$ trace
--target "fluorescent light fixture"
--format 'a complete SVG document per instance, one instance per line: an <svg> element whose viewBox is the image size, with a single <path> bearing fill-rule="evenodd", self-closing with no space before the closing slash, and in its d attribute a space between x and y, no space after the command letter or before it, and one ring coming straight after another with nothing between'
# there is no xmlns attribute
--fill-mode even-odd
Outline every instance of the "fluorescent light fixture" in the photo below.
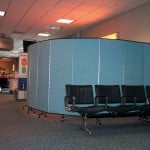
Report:
<svg viewBox="0 0 150 150"><path fill-rule="evenodd" d="M70 24L75 21L71 19L59 19L55 22L61 23Z"/></svg>
<svg viewBox="0 0 150 150"><path fill-rule="evenodd" d="M51 35L47 33L46 33L38 33L38 37L39 36L47 37Z"/></svg>
<svg viewBox="0 0 150 150"><path fill-rule="evenodd" d="M63 27L59 26L50 25L47 27L53 30L58 30L62 28Z"/></svg>
<svg viewBox="0 0 150 150"><path fill-rule="evenodd" d="M4 16L5 15L5 11L0 11L0 16Z"/></svg>

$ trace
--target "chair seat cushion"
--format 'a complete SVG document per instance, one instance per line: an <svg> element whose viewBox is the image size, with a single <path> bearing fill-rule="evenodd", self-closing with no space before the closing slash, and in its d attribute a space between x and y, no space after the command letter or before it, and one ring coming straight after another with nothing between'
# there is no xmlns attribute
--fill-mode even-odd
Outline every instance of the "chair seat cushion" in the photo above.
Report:
<svg viewBox="0 0 150 150"><path fill-rule="evenodd" d="M123 113L136 110L136 106L134 105L119 105L117 106L109 106L108 110L109 108L109 111L113 112L122 113Z"/></svg>
<svg viewBox="0 0 150 150"><path fill-rule="evenodd" d="M89 115L96 114L105 110L105 108L100 106L89 106L85 107L77 107L77 112L81 114L88 114Z"/></svg>
<svg viewBox="0 0 150 150"><path fill-rule="evenodd" d="M143 111L150 111L150 104L144 104L146 105L141 105L137 107L138 110Z"/></svg>

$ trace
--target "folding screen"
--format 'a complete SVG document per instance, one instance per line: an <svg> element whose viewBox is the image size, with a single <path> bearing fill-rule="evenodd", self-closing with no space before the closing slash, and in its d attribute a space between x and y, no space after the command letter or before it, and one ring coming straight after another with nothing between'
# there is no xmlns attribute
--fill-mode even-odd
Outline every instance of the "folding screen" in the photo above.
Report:
<svg viewBox="0 0 150 150"><path fill-rule="evenodd" d="M142 43L132 42L126 41L125 44L124 62L124 84L139 85L145 84L144 83L144 54L143 45Z"/></svg>
<svg viewBox="0 0 150 150"><path fill-rule="evenodd" d="M117 41L117 42L114 40L100 40L100 67L99 72L100 70L99 77L99 84L108 84L112 85L117 84L121 85L123 82L123 74L124 72L123 67L124 55L123 57L124 51L124 41Z"/></svg>
<svg viewBox="0 0 150 150"><path fill-rule="evenodd" d="M38 68L37 64L38 60L38 53L39 51L38 44L33 44L35 45L31 45L29 50L28 53L28 63L29 61L28 65L29 63L28 70L28 82L27 86L28 84L27 96L27 100L29 105L34 108L38 108L37 90L38 85L37 84L37 73L38 69L36 68Z"/></svg>
<svg viewBox="0 0 150 150"><path fill-rule="evenodd" d="M93 90L95 84L120 84L118 85L126 84L130 85L134 84L138 85L139 84L150 85L150 58L149 60L150 52L150 44L144 43L140 43L128 41L117 40L95 39L60 39L56 40L51 40L40 42L30 46L28 51L29 53L29 69L28 92L28 104L32 107L45 111L53 113L67 113L64 108L65 84L89 84L93 85Z"/></svg>
<svg viewBox="0 0 150 150"><path fill-rule="evenodd" d="M50 105L49 106L49 110L52 112L58 113L59 112L64 112L64 105L63 98L65 95L65 84L72 84L72 56L73 46L72 44L73 40L67 40L63 39L65 40L53 40L51 41L50 58L50 96L49 101Z"/></svg>
<svg viewBox="0 0 150 150"><path fill-rule="evenodd" d="M48 111L48 106L49 102L48 102L50 91L49 92L50 84L49 83L50 79L50 63L49 65L50 59L50 42L48 41L43 41L45 42L40 42L38 46L39 48L38 56L37 69L37 85L38 83L37 89L37 93L38 109L39 109L43 110Z"/></svg>
<svg viewBox="0 0 150 150"><path fill-rule="evenodd" d="M150 85L150 44L149 43L145 43L143 44L144 52L144 59L143 57L144 61L144 85Z"/></svg>
<svg viewBox="0 0 150 150"><path fill-rule="evenodd" d="M71 39L63 39L61 40L53 40L51 41L50 64L50 96L49 103L52 105L49 105L49 110L56 113L61 112L65 113L64 106L64 102L60 100L65 97L65 84L92 84L97 83L98 64L98 60L99 56L97 55L98 53L98 46L99 48L98 40L92 39L84 40L86 39L75 39L77 40Z"/></svg>
<svg viewBox="0 0 150 150"><path fill-rule="evenodd" d="M78 39L74 41L73 48L73 65L72 63L73 71L73 83L76 84L91 84L93 85L98 82L98 72L99 48L99 40L97 39Z"/></svg>

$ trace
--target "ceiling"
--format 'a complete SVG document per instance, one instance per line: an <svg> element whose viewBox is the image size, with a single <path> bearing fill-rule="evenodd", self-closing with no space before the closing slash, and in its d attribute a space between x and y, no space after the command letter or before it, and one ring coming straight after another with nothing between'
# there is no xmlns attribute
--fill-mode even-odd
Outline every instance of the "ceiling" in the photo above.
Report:
<svg viewBox="0 0 150 150"><path fill-rule="evenodd" d="M22 48L22 40L37 41L48 40L46 39L62 38L70 36L71 34L78 33L82 30L88 27L101 22L112 17L120 14L144 4L150 1L150 0L0 0L0 10L6 11L5 17L0 17L0 35L3 35L11 37L14 39L14 49L11 51L0 51L0 57L8 56L13 57L17 57L18 55L16 51L22 51L21 46ZM61 18L65 18L74 19L74 22L71 24L65 24L57 23L56 20ZM41 32L44 33L50 33L50 36L46 37L40 37L36 35ZM58 30L49 28L50 25L55 26L61 26L61 29Z"/></svg>

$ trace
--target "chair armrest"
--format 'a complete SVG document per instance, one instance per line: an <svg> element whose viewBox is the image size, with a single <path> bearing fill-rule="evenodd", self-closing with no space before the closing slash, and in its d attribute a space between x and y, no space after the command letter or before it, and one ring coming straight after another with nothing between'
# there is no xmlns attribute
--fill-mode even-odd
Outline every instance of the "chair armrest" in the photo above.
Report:
<svg viewBox="0 0 150 150"><path fill-rule="evenodd" d="M136 106L137 98L137 97L134 97L134 103Z"/></svg>
<svg viewBox="0 0 150 150"><path fill-rule="evenodd" d="M94 106L98 106L99 102L99 99L96 97L94 100Z"/></svg>
<svg viewBox="0 0 150 150"><path fill-rule="evenodd" d="M65 96L64 101L65 110L66 109L68 109L69 108L69 104L71 97L67 96Z"/></svg>
<svg viewBox="0 0 150 150"><path fill-rule="evenodd" d="M131 102L132 100L136 106L137 98L138 97L128 96L123 96L122 99L121 104L124 105L125 105L125 103L129 101L129 98ZM128 99L128 100L127 101L127 99Z"/></svg>
<svg viewBox="0 0 150 150"><path fill-rule="evenodd" d="M106 108L108 104L108 97L102 96L97 96L95 97L94 106L98 106L101 102L99 101L104 100L106 102L104 103L105 105Z"/></svg>
<svg viewBox="0 0 150 150"><path fill-rule="evenodd" d="M75 107L76 100L74 96L72 97L73 103L72 101L72 106Z"/></svg>
<svg viewBox="0 0 150 150"><path fill-rule="evenodd" d="M150 104L149 99L150 101L150 96L147 96L146 100L146 104L149 105Z"/></svg>
<svg viewBox="0 0 150 150"><path fill-rule="evenodd" d="M70 111L74 110L75 108L75 100L76 102L75 97L65 96L64 100L65 110Z"/></svg>
<svg viewBox="0 0 150 150"><path fill-rule="evenodd" d="M121 105L125 105L126 101L126 97L124 95L121 99Z"/></svg>

